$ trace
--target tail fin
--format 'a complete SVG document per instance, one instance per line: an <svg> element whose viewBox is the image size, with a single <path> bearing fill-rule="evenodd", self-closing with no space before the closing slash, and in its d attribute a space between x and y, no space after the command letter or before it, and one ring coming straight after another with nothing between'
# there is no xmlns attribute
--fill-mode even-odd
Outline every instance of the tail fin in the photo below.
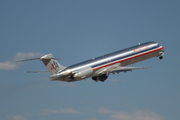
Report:
<svg viewBox="0 0 180 120"><path fill-rule="evenodd" d="M52 54L48 54L43 56L39 59L45 64L45 65L50 72L51 74L55 74L59 72L60 71L66 67L62 66L55 60L57 58L54 58Z"/></svg>

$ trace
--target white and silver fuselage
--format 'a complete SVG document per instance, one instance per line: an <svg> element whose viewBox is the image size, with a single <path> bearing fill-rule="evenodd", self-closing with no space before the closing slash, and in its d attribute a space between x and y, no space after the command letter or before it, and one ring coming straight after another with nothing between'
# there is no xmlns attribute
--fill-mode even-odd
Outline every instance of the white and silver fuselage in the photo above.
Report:
<svg viewBox="0 0 180 120"><path fill-rule="evenodd" d="M58 74L54 75L54 76L56 80L67 81L76 81L88 78L89 77L98 76L103 70L118 64L120 66L126 66L132 64L148 59L155 57L161 56L164 52L164 47L155 42L148 42L128 48L118 51L105 55L95 58L69 66L59 72Z"/></svg>

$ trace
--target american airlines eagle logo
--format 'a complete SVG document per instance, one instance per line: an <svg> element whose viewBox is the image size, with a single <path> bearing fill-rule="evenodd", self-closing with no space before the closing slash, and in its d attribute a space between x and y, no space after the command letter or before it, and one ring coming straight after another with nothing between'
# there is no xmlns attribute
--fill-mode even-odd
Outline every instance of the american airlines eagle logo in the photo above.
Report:
<svg viewBox="0 0 180 120"><path fill-rule="evenodd" d="M58 64L56 63L58 62L53 61L53 64L51 64L51 71L54 69L59 68Z"/></svg>
<svg viewBox="0 0 180 120"><path fill-rule="evenodd" d="M55 69L54 64L51 64L51 70Z"/></svg>

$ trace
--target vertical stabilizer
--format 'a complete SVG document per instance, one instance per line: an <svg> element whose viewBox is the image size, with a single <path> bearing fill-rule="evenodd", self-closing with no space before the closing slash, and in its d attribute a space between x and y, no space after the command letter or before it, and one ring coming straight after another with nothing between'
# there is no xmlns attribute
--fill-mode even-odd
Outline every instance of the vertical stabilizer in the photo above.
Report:
<svg viewBox="0 0 180 120"><path fill-rule="evenodd" d="M56 74L60 71L66 67L60 65L55 59L52 54L48 54L43 56L39 59L45 64L45 65L50 72L52 74Z"/></svg>

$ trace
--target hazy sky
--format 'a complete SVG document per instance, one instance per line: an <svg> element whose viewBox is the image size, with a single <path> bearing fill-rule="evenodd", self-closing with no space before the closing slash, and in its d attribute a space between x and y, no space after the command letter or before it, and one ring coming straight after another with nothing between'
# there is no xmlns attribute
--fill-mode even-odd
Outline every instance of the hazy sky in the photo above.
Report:
<svg viewBox="0 0 180 120"><path fill-rule="evenodd" d="M180 0L83 0L29 0L0 0L0 56L0 74L1 78L0 87L0 120L67 120L71 119L76 120L180 120L180 69L179 65L180 57L178 51L180 43ZM39 57L45 54L51 53L55 56L64 59L58 62L64 66L71 65L82 61L96 57L135 45L149 41L155 41L161 44L165 49L164 59L160 60L156 58L134 64L135 67L152 67L149 69L111 75L105 82L94 82L91 78L76 82L69 83L58 81L49 81L50 74L27 74L26 71L48 70L41 61L35 61L20 63L12 62L16 60Z"/></svg>

